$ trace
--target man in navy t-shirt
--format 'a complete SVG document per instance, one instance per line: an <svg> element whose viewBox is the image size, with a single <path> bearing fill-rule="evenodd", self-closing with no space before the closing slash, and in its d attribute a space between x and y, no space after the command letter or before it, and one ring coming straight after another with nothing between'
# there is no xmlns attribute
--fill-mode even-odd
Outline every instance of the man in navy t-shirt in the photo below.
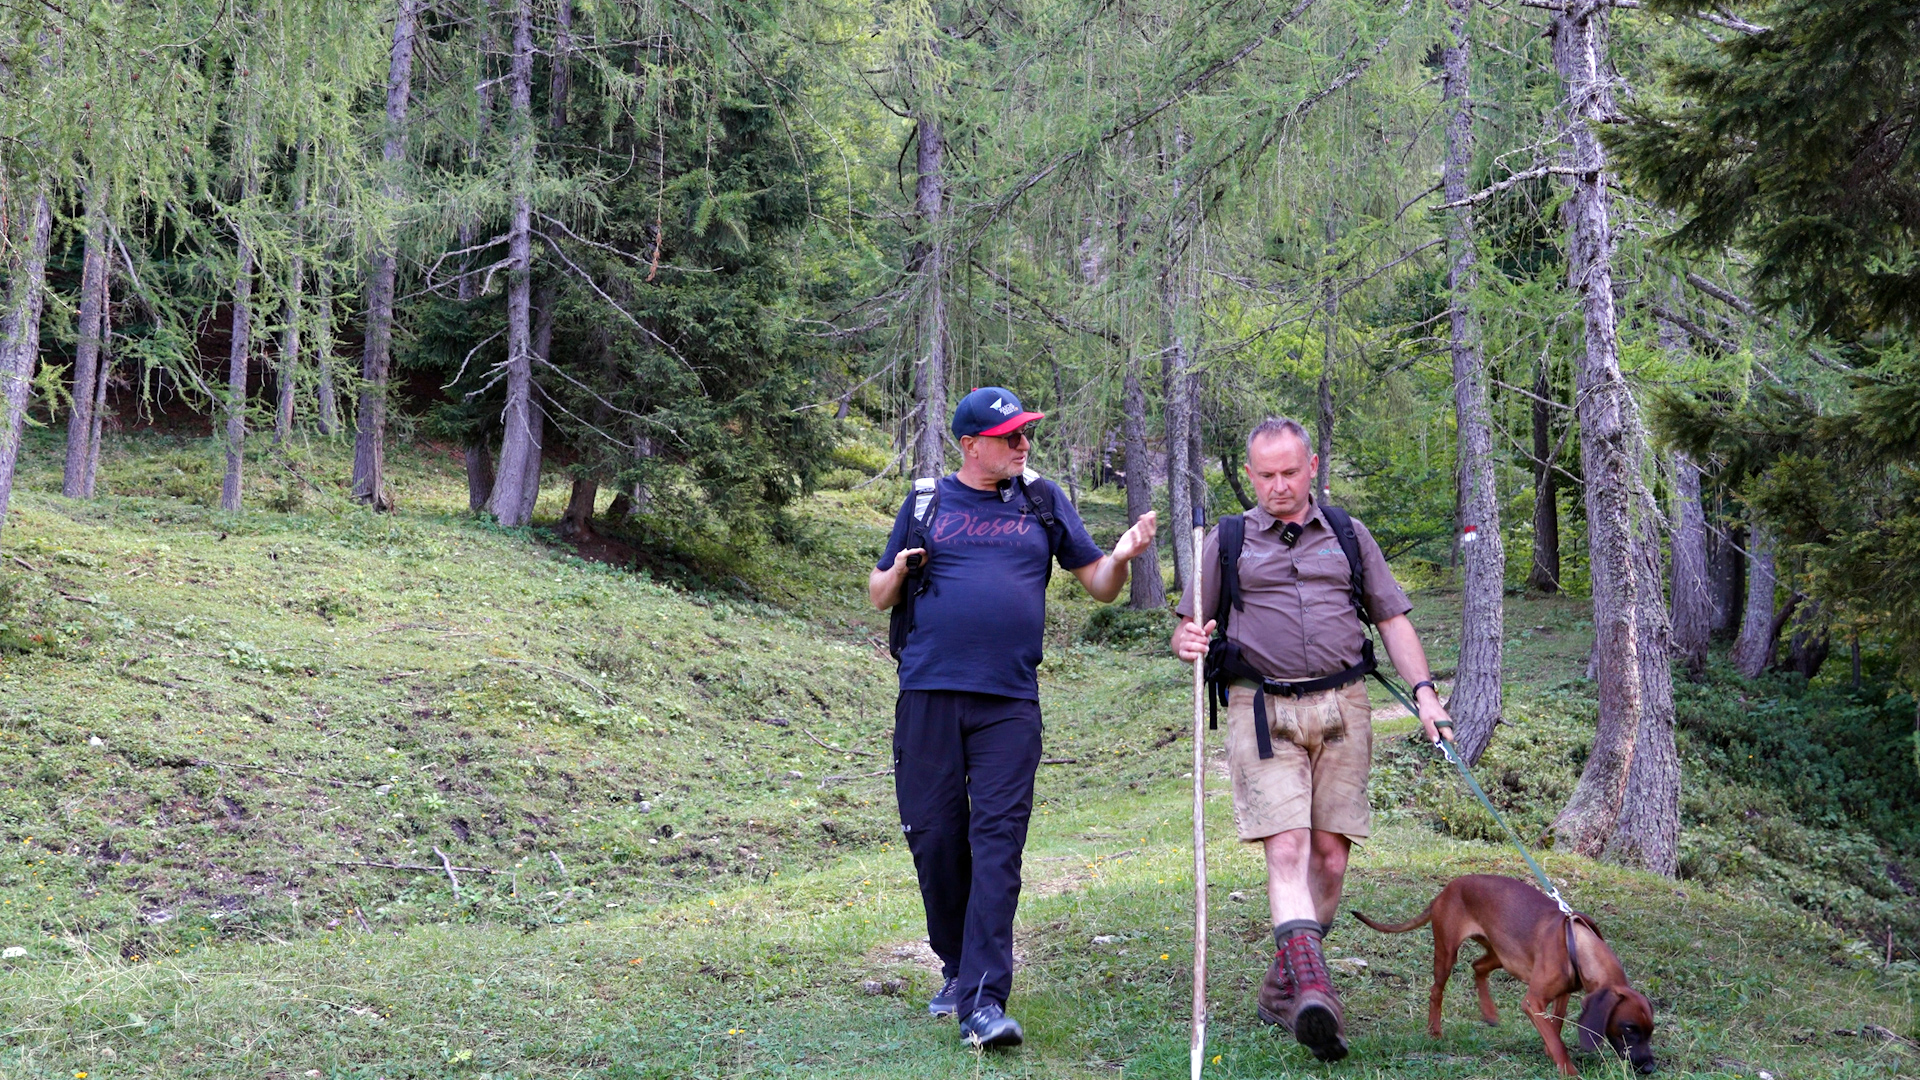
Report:
<svg viewBox="0 0 1920 1080"><path fill-rule="evenodd" d="M932 949L941 958L946 984L928 1005L934 1016L958 1015L963 1038L976 1045L1013 1046L1023 1041L1021 1027L1003 1011L1012 982L1012 929L1041 742L1036 670L1042 654L1046 588L1053 560L1073 574L1097 601L1111 602L1127 582L1127 564L1154 541L1155 514L1142 515L1107 555L1089 538L1075 509L1055 484L1026 472L1030 425L1045 414L1024 411L1011 391L987 386L961 399L950 427L965 457L959 472L938 480L924 522L925 547L908 545L916 535L916 496L909 495L870 581L870 598L878 609L892 608L914 587L912 628L901 651L894 745L896 788L903 833L916 865ZM923 556L924 589L908 580L910 556Z"/></svg>

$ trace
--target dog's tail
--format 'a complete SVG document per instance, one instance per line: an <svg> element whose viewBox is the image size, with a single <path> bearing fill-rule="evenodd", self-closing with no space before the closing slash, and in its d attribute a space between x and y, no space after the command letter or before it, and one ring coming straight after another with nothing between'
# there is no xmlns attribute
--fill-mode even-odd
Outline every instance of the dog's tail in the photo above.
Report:
<svg viewBox="0 0 1920 1080"><path fill-rule="evenodd" d="M1353 910L1352 914L1364 924L1377 931L1385 933L1401 933L1416 929L1430 922L1432 917L1432 903L1411 921L1398 924L1388 925L1377 922L1357 910Z"/></svg>

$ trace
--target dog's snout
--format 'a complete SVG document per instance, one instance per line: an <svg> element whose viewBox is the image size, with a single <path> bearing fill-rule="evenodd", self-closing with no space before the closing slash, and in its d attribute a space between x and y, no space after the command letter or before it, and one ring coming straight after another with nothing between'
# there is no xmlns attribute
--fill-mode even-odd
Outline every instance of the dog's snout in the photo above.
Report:
<svg viewBox="0 0 1920 1080"><path fill-rule="evenodd" d="M1657 1071L1657 1061L1650 1055L1633 1062L1637 1071L1642 1074L1651 1074Z"/></svg>

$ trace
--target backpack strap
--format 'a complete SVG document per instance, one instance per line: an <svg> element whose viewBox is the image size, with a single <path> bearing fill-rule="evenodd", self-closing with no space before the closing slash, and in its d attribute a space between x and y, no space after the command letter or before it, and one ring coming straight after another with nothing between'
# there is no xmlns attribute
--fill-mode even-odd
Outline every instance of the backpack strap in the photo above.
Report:
<svg viewBox="0 0 1920 1080"><path fill-rule="evenodd" d="M1365 578L1365 566L1362 556L1356 530L1351 517L1344 509L1331 505L1324 505L1320 508L1332 527L1342 551L1350 565L1350 596L1357 615L1365 627L1372 627L1374 622L1366 605Z"/></svg>
<svg viewBox="0 0 1920 1080"><path fill-rule="evenodd" d="M1241 669L1251 670L1241 657L1237 646L1227 640L1226 632L1233 610L1244 610L1244 600L1240 587L1238 566L1245 540L1245 520L1243 515L1224 515L1217 521L1217 542L1220 572L1220 585L1214 613L1216 633L1210 644L1204 678L1213 685L1208 697L1209 730L1217 729L1217 710L1226 700L1232 680L1245 676ZM1259 732L1263 758L1272 756L1263 727ZM1205 613L1199 612L1200 598L1195 596L1196 614L1204 621Z"/></svg>
<svg viewBox="0 0 1920 1080"><path fill-rule="evenodd" d="M1218 520L1217 531L1219 561L1221 578L1215 614L1218 636L1224 637L1233 610L1244 610L1244 599L1240 586L1238 566L1245 539L1245 517L1237 514L1223 516Z"/></svg>
<svg viewBox="0 0 1920 1080"><path fill-rule="evenodd" d="M1047 536L1049 548L1044 585L1049 584L1055 561L1066 541L1066 528L1055 512L1052 493L1059 489L1034 471L1028 468L1021 476L1009 483L1021 494L1025 511L1039 517ZM1002 496L1010 496L1011 489Z"/></svg>
<svg viewBox="0 0 1920 1080"><path fill-rule="evenodd" d="M889 636L889 652L898 663L915 624L915 603L919 595L926 592L930 579L924 558L918 566L909 569L901 596L890 613ZM911 496L911 518L904 550L919 548L931 553L931 526L938 513L938 478L916 478Z"/></svg>

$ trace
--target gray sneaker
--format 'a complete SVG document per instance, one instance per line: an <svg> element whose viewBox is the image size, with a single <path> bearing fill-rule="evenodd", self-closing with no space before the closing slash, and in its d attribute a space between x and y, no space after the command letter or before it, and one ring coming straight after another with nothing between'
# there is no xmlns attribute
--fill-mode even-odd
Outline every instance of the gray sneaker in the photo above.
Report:
<svg viewBox="0 0 1920 1080"><path fill-rule="evenodd" d="M1018 1022L1005 1015L1002 1007L996 1004L987 1004L969 1013L959 1024L962 1038L969 1046L1014 1048L1023 1042L1024 1034Z"/></svg>
<svg viewBox="0 0 1920 1080"><path fill-rule="evenodd" d="M957 1016L960 995L958 978L947 979L941 990L930 999L927 1006L930 1017L941 1018Z"/></svg>

